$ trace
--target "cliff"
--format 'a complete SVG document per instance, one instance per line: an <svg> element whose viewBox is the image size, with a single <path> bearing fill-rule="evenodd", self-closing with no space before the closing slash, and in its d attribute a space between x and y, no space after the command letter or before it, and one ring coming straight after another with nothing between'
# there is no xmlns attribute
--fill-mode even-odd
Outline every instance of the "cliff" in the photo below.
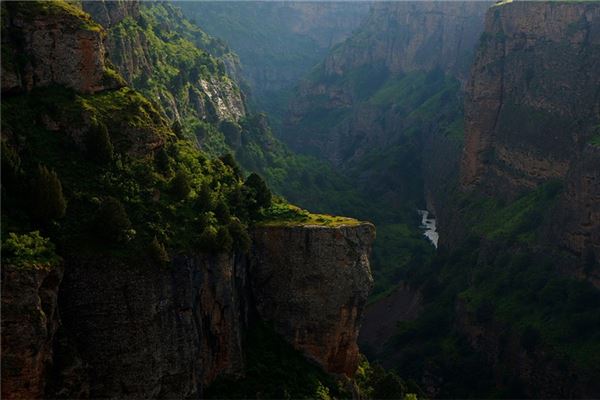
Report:
<svg viewBox="0 0 600 400"><path fill-rule="evenodd" d="M245 106L240 90L234 82L226 73L224 63L209 53L213 51L221 57L231 61L231 57L219 47L217 41L209 37L197 27L184 20L179 10L168 4L140 4L136 2L92 1L83 1L83 9L107 29L106 47L111 60L130 85L148 96L157 100L161 110L169 120L183 125L186 132L196 136L198 121L214 123L224 120L236 121L245 115Z"/></svg>
<svg viewBox="0 0 600 400"><path fill-rule="evenodd" d="M343 226L336 228L314 226L300 227L258 227L254 233L255 250L250 271L250 278L257 311L263 320L273 322L276 330L296 348L301 350L310 358L318 362L326 371L352 376L356 370L359 360L357 340L363 313L372 284L368 258L375 235L375 228L368 223L353 227Z"/></svg>
<svg viewBox="0 0 600 400"><path fill-rule="evenodd" d="M7 3L2 5L2 91L6 93L52 85L62 85L84 93L92 93L122 86L118 76L105 63L104 32L89 16L70 4L48 2L40 6L33 4L19 6Z"/></svg>
<svg viewBox="0 0 600 400"><path fill-rule="evenodd" d="M326 75L340 75L366 65L383 65L392 73L407 72L417 70L431 70L439 67L445 72L464 80L467 76L473 52L479 35L483 29L483 16L490 3L486 2L384 2L373 4L369 17L363 22L359 30L346 42L337 46L327 57L324 63Z"/></svg>
<svg viewBox="0 0 600 400"><path fill-rule="evenodd" d="M555 2L533 3L514 2L491 8L486 17L486 27L481 39L466 91L465 108L465 146L462 159L461 180L462 188L512 200L521 193L551 180L566 181L567 190L562 201L566 208L561 235L565 247L579 256L586 250L599 259L597 231L600 224L596 209L598 186L596 175L598 156L591 139L596 135L600 121L600 103L597 88L600 84L600 74L596 65L600 64L599 6L594 3L580 3L576 4Z"/></svg>
<svg viewBox="0 0 600 400"><path fill-rule="evenodd" d="M319 362L326 372L352 374L357 366L356 338L363 306L371 284L368 259L374 227L354 221L348 226L305 227L295 221L270 222L273 233L253 233L258 216L270 213L267 204L257 209L257 196L269 191L242 177L234 162L210 158L189 140L178 137L160 111L140 93L128 87L93 89L70 84L81 79L73 75L70 81L43 81L26 91L3 86L2 113L2 218L3 222L2 265L2 398L104 398L201 397L207 386L223 376L239 377L245 373L246 333L249 325L260 323L266 299L275 299L285 305L288 296L306 301L309 293L327 301L327 314L320 318L314 316L316 302L302 310L282 307L279 313L264 313L264 318L275 324L290 320L296 330L321 329L312 336L291 336L288 330L280 330L282 337ZM16 49L15 38L52 26L57 35L77 37L91 19L65 2L3 3L3 18L13 22L31 10L36 26L12 24L10 36L1 39ZM306 293L306 282L300 279L288 285L286 294L278 288L255 284L251 271L259 271L277 281L286 280L290 271L297 271L301 279L307 259L313 267L311 278L328 284ZM101 70L108 69L102 50L97 51L90 62ZM103 49L104 28L94 25L96 48ZM293 226L293 236L279 235L275 226ZM54 263L41 269L33 256L50 258ZM34 42L33 54L46 54L46 43ZM57 58L37 60L52 72ZM335 249L335 259L324 249ZM115 12L108 12L114 23Z"/></svg>

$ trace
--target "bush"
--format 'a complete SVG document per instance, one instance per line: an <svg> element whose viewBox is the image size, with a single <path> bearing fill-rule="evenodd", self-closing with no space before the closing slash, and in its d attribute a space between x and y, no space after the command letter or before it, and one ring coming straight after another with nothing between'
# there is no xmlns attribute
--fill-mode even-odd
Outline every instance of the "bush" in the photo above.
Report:
<svg viewBox="0 0 600 400"><path fill-rule="evenodd" d="M216 248L213 250L223 251L227 252L232 250L233 240L231 236L227 227L225 226L220 226L217 231L216 242Z"/></svg>
<svg viewBox="0 0 600 400"><path fill-rule="evenodd" d="M86 147L89 157L100 164L108 164L113 160L114 154L114 148L111 142L110 137L106 128L104 125L97 125L92 128L88 134Z"/></svg>
<svg viewBox="0 0 600 400"><path fill-rule="evenodd" d="M178 171L174 178L170 181L171 191L172 193L177 199L182 200L187 197L191 190L190 177L183 171Z"/></svg>
<svg viewBox="0 0 600 400"><path fill-rule="evenodd" d="M35 219L42 222L48 222L52 220L62 218L65 214L67 205L62 190L62 185L55 171L50 171L44 166L39 165L37 169L31 185L31 216Z"/></svg>
<svg viewBox="0 0 600 400"><path fill-rule="evenodd" d="M1 142L1 182L2 186L14 187L19 181L19 178L21 174L21 161L19 156L15 150L6 143L3 139Z"/></svg>
<svg viewBox="0 0 600 400"><path fill-rule="evenodd" d="M196 199L195 206L196 210L203 212L213 211L214 205L213 194L209 184L205 182L205 183L201 184L198 195Z"/></svg>
<svg viewBox="0 0 600 400"><path fill-rule="evenodd" d="M124 207L118 199L111 197L107 197L103 202L96 216L95 224L96 232L101 238L111 242L124 242L130 240L132 234L131 223Z"/></svg>
<svg viewBox="0 0 600 400"><path fill-rule="evenodd" d="M55 248L48 238L43 238L37 230L26 234L18 234L11 232L3 244L2 249L4 262L21 267L27 267L52 264L60 260L55 253Z"/></svg>
<svg viewBox="0 0 600 400"><path fill-rule="evenodd" d="M215 217L216 215L218 221L223 224L227 224L231 218L231 214L229 208L223 199L220 199L217 203L215 210Z"/></svg>
<svg viewBox="0 0 600 400"><path fill-rule="evenodd" d="M222 120L219 126L219 129L224 135L226 143L230 146L235 149L241 146L241 133L242 131L240 126L236 123L232 121L226 120Z"/></svg>

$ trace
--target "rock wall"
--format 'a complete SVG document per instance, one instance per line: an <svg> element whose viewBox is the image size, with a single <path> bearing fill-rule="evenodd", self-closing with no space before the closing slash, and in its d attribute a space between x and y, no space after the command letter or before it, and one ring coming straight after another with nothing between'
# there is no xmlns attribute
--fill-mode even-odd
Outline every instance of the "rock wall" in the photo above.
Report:
<svg viewBox="0 0 600 400"><path fill-rule="evenodd" d="M243 367L242 338L246 314L245 292L245 260L226 255L212 256L178 256L170 266L161 269L149 262L142 261L136 265L96 257L88 259L72 259L67 262L65 278L61 286L60 307L64 323L83 359L89 366L90 397L94 398L113 397L153 398L162 397L199 397L204 387L220 375L241 373Z"/></svg>
<svg viewBox="0 0 600 400"><path fill-rule="evenodd" d="M160 48L162 41L172 42L172 39L165 39L166 35L177 32L181 27L182 14L170 4L141 4L137 1L122 1L102 0L102 1L82 1L83 9L107 29L106 47L111 60L129 84L156 99L167 117L172 121L183 121L188 115L193 115L201 119L213 122L225 119L237 120L245 115L245 107L244 100L238 87L231 79L215 74L194 79L190 78L188 82L180 82L178 86L186 86L180 90L175 89L176 83L159 81L165 78L155 75L156 70L167 65L178 71L182 78L189 76L192 66L188 66L189 60L177 64L177 54L167 54L173 49ZM158 8L163 18L156 21L161 34L149 33L143 26L148 20L143 17L144 9ZM180 52L190 52L189 47L181 46ZM198 50L198 58L207 56L202 50ZM148 83L148 79L153 79L159 83L154 85ZM198 31L198 35L207 35ZM194 46L191 42L186 46Z"/></svg>
<svg viewBox="0 0 600 400"><path fill-rule="evenodd" d="M586 144L600 120L600 110L598 88L600 84L600 72L597 67L600 63L600 7L597 3L525 2L515 2L493 7L487 12L485 30L482 36L466 90L465 113L466 144L462 162L461 182L465 189L478 186L492 194L504 193L506 197L514 196L519 190L535 187L540 183L555 178L565 178L571 162Z"/></svg>
<svg viewBox="0 0 600 400"><path fill-rule="evenodd" d="M462 79L466 78L474 49L479 36L483 29L483 17L491 2L401 2L374 2L370 15L355 35L348 41L332 51L325 61L326 74L342 74L365 65L385 65L391 72L396 73L417 70L430 70L438 67L454 76Z"/></svg>
<svg viewBox="0 0 600 400"><path fill-rule="evenodd" d="M554 235L559 245L579 256L600 260L600 218L597 205L600 186L598 175L600 158L597 145L592 144L592 138L600 132L600 71L597 67L600 63L600 7L599 3L515 2L492 7L487 14L485 31L482 36L466 90L465 109L465 126L466 140L462 158L461 181L463 189L476 191L500 198L513 199L523 192L551 180L565 181L565 191L554 219Z"/></svg>
<svg viewBox="0 0 600 400"><path fill-rule="evenodd" d="M119 80L111 75L105 63L105 51L103 42L105 34L101 27L75 7L52 2L44 3L31 2L25 6L8 3L2 5L2 45L3 49L2 64L2 92L7 93L53 85L63 85L82 93L91 93L120 86Z"/></svg>
<svg viewBox="0 0 600 400"><path fill-rule="evenodd" d="M46 384L46 377L52 368L53 360L53 342L60 323L57 306L58 292L63 273L63 265L32 267L20 267L2 262L2 294L1 298L2 316L1 320L2 336L2 379L1 398L6 399L30 399L43 397Z"/></svg>
<svg viewBox="0 0 600 400"><path fill-rule="evenodd" d="M357 339L367 298L373 283L368 258L375 235L374 225L362 224L356 227L329 228L325 227L267 227L257 228L254 234L255 251L250 271L252 290L258 314L263 320L272 322L276 330L294 346L330 372L352 376L358 366L359 354Z"/></svg>

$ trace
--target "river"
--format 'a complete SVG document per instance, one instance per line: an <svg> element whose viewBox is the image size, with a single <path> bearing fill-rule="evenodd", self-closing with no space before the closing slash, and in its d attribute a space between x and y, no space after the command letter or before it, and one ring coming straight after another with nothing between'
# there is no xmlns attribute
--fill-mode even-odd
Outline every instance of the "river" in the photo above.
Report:
<svg viewBox="0 0 600 400"><path fill-rule="evenodd" d="M436 222L435 218L429 218L429 211L425 210L417 210L417 211L421 217L421 224L420 228L424 230L424 236L433 244L436 249L438 245L439 234L436 229Z"/></svg>

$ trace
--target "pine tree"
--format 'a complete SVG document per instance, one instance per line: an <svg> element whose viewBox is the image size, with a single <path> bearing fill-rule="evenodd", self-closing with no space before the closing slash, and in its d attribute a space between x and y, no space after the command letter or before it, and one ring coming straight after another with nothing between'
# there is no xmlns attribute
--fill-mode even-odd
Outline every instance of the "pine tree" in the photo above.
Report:
<svg viewBox="0 0 600 400"><path fill-rule="evenodd" d="M95 126L89 131L87 139L87 150L89 157L100 164L104 165L109 163L113 160L114 154L114 148L111 142L110 137L106 128L104 125L100 124Z"/></svg>
<svg viewBox="0 0 600 400"><path fill-rule="evenodd" d="M96 216L95 227L98 235L108 241L115 242L121 242L127 240L127 233L131 228L131 224L126 211L123 205L118 199L111 197L107 197L103 202Z"/></svg>
<svg viewBox="0 0 600 400"><path fill-rule="evenodd" d="M35 173L31 186L31 216L37 220L45 223L63 217L65 214L67 204L63 192L60 180L54 170L49 171L45 166L39 165Z"/></svg>
<svg viewBox="0 0 600 400"><path fill-rule="evenodd" d="M171 184L171 191L177 199L182 200L186 198L191 191L190 178L185 172L180 170L171 181L170 186Z"/></svg>
<svg viewBox="0 0 600 400"><path fill-rule="evenodd" d="M170 162L169 157L164 147L162 147L156 152L155 157L155 163L158 170L159 171L164 174L168 174L170 170Z"/></svg>
<svg viewBox="0 0 600 400"><path fill-rule="evenodd" d="M256 218L258 213L261 209L270 207L272 198L271 192L262 178L257 173L251 173L243 185L247 188L248 196L248 209L252 217Z"/></svg>

